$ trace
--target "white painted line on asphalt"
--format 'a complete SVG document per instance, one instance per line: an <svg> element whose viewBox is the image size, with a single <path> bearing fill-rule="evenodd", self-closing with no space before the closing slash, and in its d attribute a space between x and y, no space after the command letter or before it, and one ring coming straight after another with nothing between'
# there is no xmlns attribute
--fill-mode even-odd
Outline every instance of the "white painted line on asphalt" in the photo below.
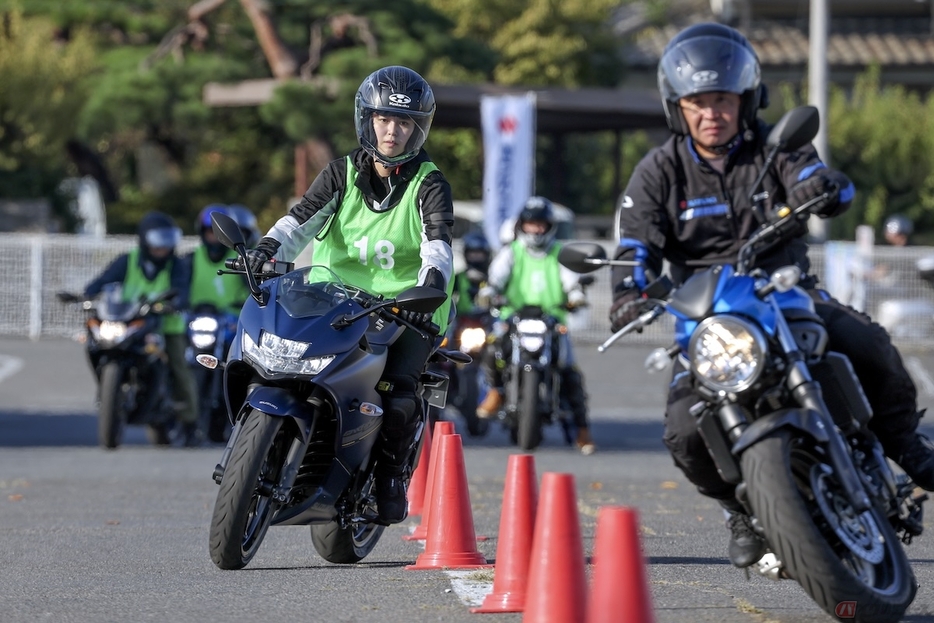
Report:
<svg viewBox="0 0 934 623"><path fill-rule="evenodd" d="M474 607L482 605L486 595L492 592L492 569L483 569L471 570L444 570L450 579L453 591L464 604L470 607Z"/></svg>
<svg viewBox="0 0 934 623"><path fill-rule="evenodd" d="M19 358L5 355L0 355L0 382L4 381L5 379L14 375L23 368L23 360Z"/></svg>
<svg viewBox="0 0 934 623"><path fill-rule="evenodd" d="M914 379L919 391L923 396L930 397L934 396L934 380L917 357L910 356L905 359L906 367Z"/></svg>

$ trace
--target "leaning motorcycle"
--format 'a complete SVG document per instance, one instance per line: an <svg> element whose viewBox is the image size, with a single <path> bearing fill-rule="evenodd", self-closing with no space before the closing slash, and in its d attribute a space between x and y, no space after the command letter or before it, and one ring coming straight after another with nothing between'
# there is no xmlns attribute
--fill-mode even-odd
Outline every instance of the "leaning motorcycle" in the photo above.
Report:
<svg viewBox="0 0 934 623"><path fill-rule="evenodd" d="M169 373L164 337L161 332L162 314L172 310L165 302L175 297L175 291L169 291L151 300L144 298L134 301L124 301L120 283L106 285L98 300L86 300L70 292L57 292L57 298L64 303L80 305L87 313L85 341L88 357L98 383L98 441L102 447L112 449L121 445L126 425L146 425L148 440L157 445L167 445L173 420L173 411L169 388Z"/></svg>
<svg viewBox="0 0 934 623"><path fill-rule="evenodd" d="M436 335L420 330L399 317L399 310L432 313L446 300L446 293L429 287L412 287L389 300L343 283L329 268L316 265L293 270L291 264L268 261L257 275L238 268L246 264L244 239L235 222L222 213L213 213L213 227L220 241L238 252L239 259L227 261L229 272L246 275L252 294L241 310L236 333L224 365L225 393L233 430L213 475L219 489L211 521L209 547L212 560L221 569L241 569L251 562L271 525L310 525L311 541L318 554L331 563L357 563L369 554L380 538L385 526L379 523L374 490L374 446L382 421L383 408L377 388L383 375L388 348L407 327L420 331L425 339L438 341ZM424 414L430 405L444 407L448 379L425 372L420 383ZM414 470L424 433L424 417L417 433L407 476ZM209 368L223 364L216 357L200 354L198 361ZM463 354L436 349L435 355L465 361Z"/></svg>
<svg viewBox="0 0 934 623"><path fill-rule="evenodd" d="M225 443L229 434L229 425L223 390L223 375L220 369L208 369L196 363L198 355L207 354L212 355L220 361L224 360L236 332L237 316L220 310L213 304L206 303L197 305L187 316L187 325L188 347L186 351L186 359L191 367L198 392L199 404L199 427L206 433L209 440L216 443Z"/></svg>
<svg viewBox="0 0 934 623"><path fill-rule="evenodd" d="M698 272L673 291L666 276L648 285L643 293L642 314L598 347L601 352L625 334L640 330L666 313L673 317L675 340L670 347L656 350L646 361L646 368L660 370L676 357L690 375L702 400L693 409L699 430L723 479L735 485L737 499L749 510L770 551L751 568L770 579L792 578L827 612L841 619L876 622L899 620L915 597L917 584L903 547L922 532L922 503L926 498L900 470L893 470L867 423L873 413L847 356L828 350L828 335L809 295L797 285L801 270L789 265L770 275L752 267L756 256L800 231L801 223L827 196L819 197L794 209L780 205L772 218L766 219L740 251L735 265L720 265ZM767 137L770 152L755 189L780 149L794 149L810 141L818 129L817 110L809 106L788 112ZM634 265L638 263L608 259L601 245L575 242L566 246L558 260L575 271L590 272L604 265ZM757 213L763 215L762 196L755 197Z"/></svg>

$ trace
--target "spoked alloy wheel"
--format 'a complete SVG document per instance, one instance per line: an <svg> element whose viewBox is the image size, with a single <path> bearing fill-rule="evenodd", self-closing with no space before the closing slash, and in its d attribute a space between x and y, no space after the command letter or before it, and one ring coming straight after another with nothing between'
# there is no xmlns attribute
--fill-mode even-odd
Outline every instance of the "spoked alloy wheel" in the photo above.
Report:
<svg viewBox="0 0 934 623"><path fill-rule="evenodd" d="M247 415L241 432L235 443L221 483L213 512L209 543L212 559L220 569L240 569L248 564L258 549L279 506L272 498L272 488L278 483L282 467L291 442L282 431L282 419L254 410Z"/></svg>
<svg viewBox="0 0 934 623"><path fill-rule="evenodd" d="M852 620L867 622L899 621L915 596L916 582L899 539L885 517L875 507L858 514L850 504L821 448L808 439L799 437L791 430L780 430L748 449L742 456L742 469L746 479L750 502L773 550L788 572L825 611L837 617L842 604L853 604L856 610L855 619L847 608L845 614Z"/></svg>

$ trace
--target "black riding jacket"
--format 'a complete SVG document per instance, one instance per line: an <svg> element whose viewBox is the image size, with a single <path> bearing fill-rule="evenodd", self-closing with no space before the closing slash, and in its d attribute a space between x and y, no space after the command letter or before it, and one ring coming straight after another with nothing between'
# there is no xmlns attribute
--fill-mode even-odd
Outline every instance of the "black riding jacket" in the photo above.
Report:
<svg viewBox="0 0 934 623"><path fill-rule="evenodd" d="M677 286L695 272L712 265L735 262L740 248L759 224L752 207L752 186L767 157L766 137L770 128L760 121L757 133L747 132L728 154L723 175L714 169L697 153L689 136L672 136L662 145L651 150L637 165L617 208L620 241L615 259L642 260L652 274L647 276L642 268L613 267L613 296L636 287L642 288L662 271L663 260L669 260L671 278ZM786 203L788 189L825 167L813 146L809 144L796 151L778 153L759 190L768 192L766 211L770 217L775 205ZM769 271L785 265L796 264L806 276L810 268L805 239L807 225L803 225L797 237L757 258L755 265ZM840 189L839 204L824 215L834 216L848 209L854 193L852 182ZM813 286L817 279L810 277L802 280L803 287Z"/></svg>

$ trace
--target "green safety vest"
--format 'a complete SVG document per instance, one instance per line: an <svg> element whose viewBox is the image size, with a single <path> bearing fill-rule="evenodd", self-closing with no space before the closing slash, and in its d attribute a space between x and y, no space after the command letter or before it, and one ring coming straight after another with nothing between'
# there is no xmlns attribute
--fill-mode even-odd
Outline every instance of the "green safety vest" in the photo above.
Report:
<svg viewBox="0 0 934 623"><path fill-rule="evenodd" d="M202 245L195 249L192 255L192 270L190 292L190 303L191 309L202 303L214 304L218 309L234 314L238 314L244 302L249 295L249 291L243 280L231 275L218 275L216 271L225 269L224 260L238 257L235 251L230 251L227 255L217 262L213 262L208 255L206 248Z"/></svg>
<svg viewBox="0 0 934 623"><path fill-rule="evenodd" d="M313 250L313 263L328 266L345 282L372 293L392 297L404 290L417 284L417 278L421 265L420 251L422 240L423 224L417 202L418 191L425 178L438 168L432 162L423 162L408 186L399 204L385 212L375 212L368 207L369 201L355 184L358 174L348 156L346 188L341 204L335 214L322 230L323 238L316 240ZM453 277L447 285L448 300L434 313L432 320L444 331L448 324L453 284Z"/></svg>
<svg viewBox="0 0 934 623"><path fill-rule="evenodd" d="M539 306L547 313L554 316L564 323L566 312L563 307L568 299L563 289L560 274L560 265L557 258L560 248L560 244L553 244L546 255L539 257L531 256L519 240L511 243L514 257L514 263L509 281L503 294L508 304L502 308L502 317L506 318L516 310L526 305Z"/></svg>
<svg viewBox="0 0 934 623"><path fill-rule="evenodd" d="M127 302L136 301L143 295L150 299L169 290L171 286L170 277L175 258L170 259L163 269L159 271L153 280L148 280L139 264L139 249L135 248L128 253L128 260L127 271L122 286L122 292L123 300ZM183 317L178 313L163 315L162 330L165 335L185 334L185 325Z"/></svg>

